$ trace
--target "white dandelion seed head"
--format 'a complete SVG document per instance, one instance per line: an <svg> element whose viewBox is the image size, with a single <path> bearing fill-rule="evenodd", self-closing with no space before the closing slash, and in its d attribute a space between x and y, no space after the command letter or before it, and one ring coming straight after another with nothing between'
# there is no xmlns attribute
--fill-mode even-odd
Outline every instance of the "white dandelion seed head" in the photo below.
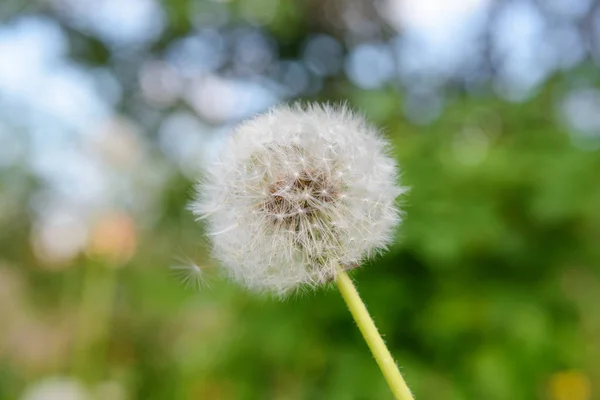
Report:
<svg viewBox="0 0 600 400"><path fill-rule="evenodd" d="M206 221L208 235L213 244L213 256L220 261L232 279L254 290L284 294L303 285L315 286L333 280L340 268L349 269L359 264L390 243L401 216L395 200L405 190L397 184L398 172L396 163L388 154L388 144L378 130L344 106L316 105L302 106L279 106L241 124L228 139L221 153L207 169L205 178L198 186L198 193L190 208L197 217Z"/></svg>

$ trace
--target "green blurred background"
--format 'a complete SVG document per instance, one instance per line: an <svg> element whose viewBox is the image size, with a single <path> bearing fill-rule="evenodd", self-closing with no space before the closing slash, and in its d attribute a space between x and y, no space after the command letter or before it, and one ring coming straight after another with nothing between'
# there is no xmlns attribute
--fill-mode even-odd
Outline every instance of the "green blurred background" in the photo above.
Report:
<svg viewBox="0 0 600 400"><path fill-rule="evenodd" d="M382 128L393 142L409 193L402 201L407 216L390 251L354 273L358 288L418 400L593 400L600 397L600 4L594 0L445 1L441 0L209 1L169 0L2 0L0 10L0 399L48 400L269 399L388 399L392 396L337 291L329 287L282 301L250 294L223 279L210 257L201 227L186 210L193 184L229 129L239 121L278 103L300 99L349 102ZM205 281L200 289L186 287L171 267L183 262L198 266Z"/></svg>

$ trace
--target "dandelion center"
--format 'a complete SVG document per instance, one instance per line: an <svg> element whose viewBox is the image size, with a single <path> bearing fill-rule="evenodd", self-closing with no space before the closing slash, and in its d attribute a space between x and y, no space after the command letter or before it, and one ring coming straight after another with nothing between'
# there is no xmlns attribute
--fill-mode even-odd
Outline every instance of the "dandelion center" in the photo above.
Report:
<svg viewBox="0 0 600 400"><path fill-rule="evenodd" d="M262 210L272 217L273 223L280 224L293 225L301 218L308 218L316 222L324 208L336 202L339 197L338 185L328 176L313 169L304 169L287 176L283 176L276 180L268 186L268 194L265 200L261 205Z"/></svg>

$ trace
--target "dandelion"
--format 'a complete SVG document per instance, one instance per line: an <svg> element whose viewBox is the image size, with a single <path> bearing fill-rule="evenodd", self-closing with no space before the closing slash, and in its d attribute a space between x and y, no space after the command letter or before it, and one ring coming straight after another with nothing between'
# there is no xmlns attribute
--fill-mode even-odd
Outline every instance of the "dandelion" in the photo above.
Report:
<svg viewBox="0 0 600 400"><path fill-rule="evenodd" d="M398 184L398 171L395 161L389 155L387 142L377 129L344 106L314 105L304 106L297 105L278 107L241 124L227 140L220 154L208 168L204 179L198 186L197 197L190 206L193 213L206 223L207 234L212 243L214 258L219 261L232 279L252 290L283 295L304 287L315 287L332 281L336 282L378 362L398 399L411 399L410 393L346 272L387 247L402 217L395 200L406 190Z"/></svg>
<svg viewBox="0 0 600 400"><path fill-rule="evenodd" d="M213 244L213 255L225 268L232 279L253 290L285 294L304 285L313 287L334 280L341 269L350 269L389 245L400 218L395 199L405 190L397 185L397 169L394 161L388 154L388 144L376 129L346 108L314 105L306 108L286 106L274 109L240 125L228 140L222 153L206 172L206 179L199 185L198 196L191 206L192 211L207 223L207 233Z"/></svg>

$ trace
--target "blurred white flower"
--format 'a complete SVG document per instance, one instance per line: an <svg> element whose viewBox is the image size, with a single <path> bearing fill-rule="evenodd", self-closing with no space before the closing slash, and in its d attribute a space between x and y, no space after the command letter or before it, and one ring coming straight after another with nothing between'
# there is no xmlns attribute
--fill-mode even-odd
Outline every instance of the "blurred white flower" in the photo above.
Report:
<svg viewBox="0 0 600 400"><path fill-rule="evenodd" d="M378 130L344 106L314 105L305 106L278 107L241 124L227 141L222 152L207 169L205 178L198 186L198 195L191 208L195 215L207 221L207 232L213 243L213 256L223 264L231 278L251 289L284 294L303 285L314 286L333 280L340 268L349 269L357 266L390 242L401 217L395 200L405 190L397 184L397 166L388 153L388 144Z"/></svg>
<svg viewBox="0 0 600 400"><path fill-rule="evenodd" d="M25 393L21 396L21 400L91 400L91 396L85 388L79 381L66 377L50 377L39 381L33 384L26 389Z"/></svg>

